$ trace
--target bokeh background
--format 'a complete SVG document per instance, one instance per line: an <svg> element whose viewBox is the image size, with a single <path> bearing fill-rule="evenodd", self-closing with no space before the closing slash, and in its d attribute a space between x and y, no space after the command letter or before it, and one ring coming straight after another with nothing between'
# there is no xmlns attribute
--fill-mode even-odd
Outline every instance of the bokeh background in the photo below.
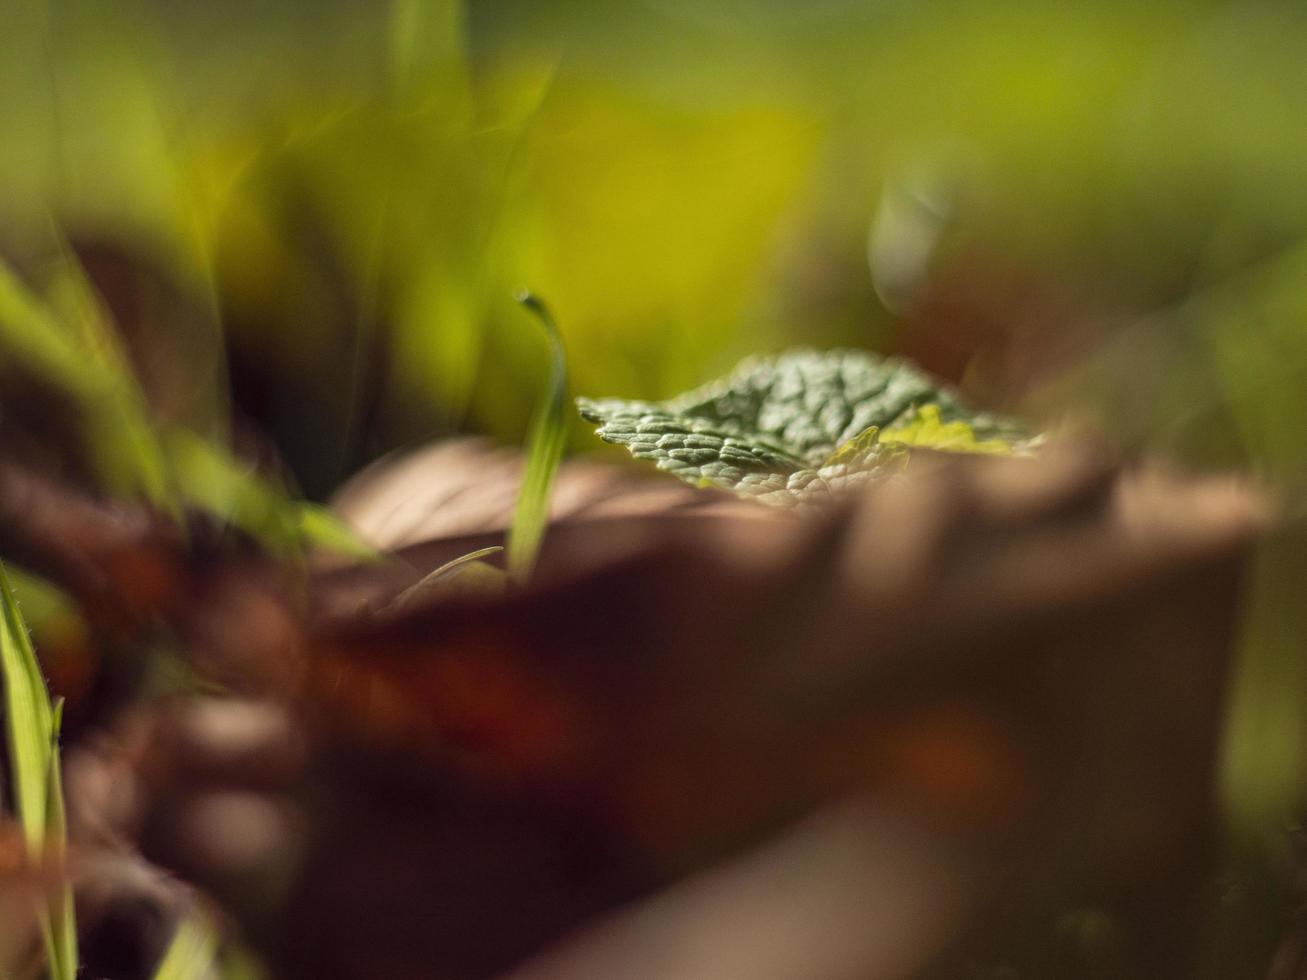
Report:
<svg viewBox="0 0 1307 980"><path fill-rule="evenodd" d="M656 0L619 4L588 0L431 0L202 3L191 0L4 0L0 29L0 255L36 281L52 253L69 241L124 330L156 412L208 438L281 461L288 482L322 500L348 475L388 450L464 431L519 443L546 368L543 338L511 297L527 285L550 303L568 347L573 389L591 395L665 397L728 369L740 355L795 345L850 345L910 355L985 404L1024 412L1048 427L1093 428L1129 452L1162 453L1196 467L1248 470L1281 492L1291 520L1257 558L1223 767L1234 883L1246 890L1280 878L1307 795L1307 554L1298 516L1307 474L1307 9L1274 0L1085 0L1075 5L1002 0ZM578 422L572 448L597 449Z"/></svg>

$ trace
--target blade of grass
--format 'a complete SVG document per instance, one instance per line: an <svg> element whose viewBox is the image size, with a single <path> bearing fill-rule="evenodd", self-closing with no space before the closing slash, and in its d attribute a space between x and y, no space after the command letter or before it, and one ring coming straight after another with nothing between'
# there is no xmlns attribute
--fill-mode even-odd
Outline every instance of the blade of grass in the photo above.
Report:
<svg viewBox="0 0 1307 980"><path fill-rule="evenodd" d="M29 853L39 857L44 849L47 818L47 794L51 752L52 714L45 688L26 627L22 620L6 573L0 564L0 602L3 627L0 631L0 679L4 688L5 732L11 772L13 797Z"/></svg>
<svg viewBox="0 0 1307 980"><path fill-rule="evenodd" d="M551 361L548 381L535 410L526 447L526 462L512 524L507 536L506 559L510 577L519 584L529 578L547 525L551 486L567 439L566 408L567 374L566 354L557 327L545 304L535 295L524 291L516 298L524 307L535 315L544 328L549 345Z"/></svg>
<svg viewBox="0 0 1307 980"><path fill-rule="evenodd" d="M316 546L362 560L374 560L379 557L376 551L362 542L328 510L313 504L293 499L281 489L261 476L252 468L210 441L184 428L170 427L163 431L163 444L177 483L190 505L205 511L248 532L269 549L285 555L298 555L305 547Z"/></svg>
<svg viewBox="0 0 1307 980"><path fill-rule="evenodd" d="M14 273L0 262L0 349L69 396L80 411L86 427L87 446L108 489L117 493L138 493L162 510L180 517L182 502L232 522L260 539L266 546L289 554L312 544L361 559L376 557L328 512L292 498L256 474L218 444L178 425L155 429L147 405L105 307L71 252L67 250L49 276L51 303L42 302Z"/></svg>
<svg viewBox="0 0 1307 980"><path fill-rule="evenodd" d="M39 862L53 862L61 871L66 852L66 834L57 745L61 705L53 708L28 634L4 568L0 562L0 680L3 684L6 739L14 800L30 858ZM51 978L55 980L73 980L77 970L77 948L71 890L65 881L42 911L41 919Z"/></svg>
<svg viewBox="0 0 1307 980"><path fill-rule="evenodd" d="M53 980L75 980L78 969L78 950L76 922L72 888L66 877L62 886L50 899L46 942L50 958L50 973ZM62 697L55 702L52 714L51 747L47 794L46 858L56 867L64 868L67 857L67 832L58 741L61 728L63 701Z"/></svg>
<svg viewBox="0 0 1307 980"><path fill-rule="evenodd" d="M381 561L384 555L360 540L356 534L332 512L325 507L304 501L291 501L295 517L295 527L304 546L318 547L330 552L362 561Z"/></svg>
<svg viewBox="0 0 1307 980"><path fill-rule="evenodd" d="M153 976L153 980L200 980L209 976L216 959L218 950L218 938L216 932L207 918L201 914L192 914L184 919L178 926L168 947Z"/></svg>
<svg viewBox="0 0 1307 980"><path fill-rule="evenodd" d="M389 21L389 65L398 102L404 106L420 105L434 91L440 91L443 104L452 105L470 120L472 107L472 85L469 67L466 4L460 0L392 0Z"/></svg>
<svg viewBox="0 0 1307 980"><path fill-rule="evenodd" d="M99 395L106 385L93 366L80 356L67 329L43 303L39 301L7 265L0 263L0 343L9 355L57 385L80 396Z"/></svg>
<svg viewBox="0 0 1307 980"><path fill-rule="evenodd" d="M418 598L426 595L441 585L444 580L454 573L465 570L475 564L482 564L486 573L495 572L502 578L503 571L479 561L489 556L504 551L502 546L491 546L464 554L443 564L400 593L382 610L382 614L394 613L410 605Z"/></svg>
<svg viewBox="0 0 1307 980"><path fill-rule="evenodd" d="M462 555L443 564L425 576L411 588L416 588L424 584L433 582L470 562L478 560L503 551L503 546L489 546Z"/></svg>
<svg viewBox="0 0 1307 980"><path fill-rule="evenodd" d="M49 271L44 292L53 315L68 328L70 341L101 376L112 393L105 405L89 405L86 420L93 448L105 457L100 466L120 485L139 492L152 503L177 516L179 508L164 454L151 417L150 406L107 306L67 242L60 239L60 258Z"/></svg>
<svg viewBox="0 0 1307 980"><path fill-rule="evenodd" d="M70 258L61 263L53 282L65 316L37 297L7 266L0 262L0 349L18 364L70 398L79 411L85 428L86 447L108 489L117 493L138 493L160 509L177 512L162 453L152 428L146 401L105 319L107 315L79 267Z"/></svg>

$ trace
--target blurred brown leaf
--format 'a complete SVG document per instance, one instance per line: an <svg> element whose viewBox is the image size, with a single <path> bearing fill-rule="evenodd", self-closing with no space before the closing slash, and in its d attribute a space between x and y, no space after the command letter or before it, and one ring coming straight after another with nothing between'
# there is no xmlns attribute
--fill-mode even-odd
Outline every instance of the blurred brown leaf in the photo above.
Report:
<svg viewBox="0 0 1307 980"><path fill-rule="evenodd" d="M1173 969L1196 872L1204 867L1211 827L1211 772L1243 548L1264 519L1257 494L1231 480L1186 478L1154 466L1122 471L1089 453L1052 453L1039 461L939 459L908 478L812 521L730 508L712 518L679 509L556 523L548 536L535 585L502 598L465 597L411 608L393 617L330 616L309 629L311 718L318 733L318 808L302 877L274 934L284 963L313 963L315 975L404 974L404 962L444 962L450 977L489 973L606 907L665 885L848 793L867 791L952 847L1002 869L1026 902L1089 892L1154 924L1135 937L1140 961ZM919 949L918 966L941 949Z"/></svg>
<svg viewBox="0 0 1307 980"><path fill-rule="evenodd" d="M147 853L222 897L281 972L322 977L492 975L608 911L751 847L842 798L864 798L868 823L844 816L769 853L677 890L543 967L650 942L699 952L636 976L746 976L748 931L722 927L719 947L695 924L755 911L761 922L790 923L796 948L826 949L829 976L907 976L951 949L975 960L1012 920L1085 899L1121 912L1139 976L1183 974L1197 878L1209 864L1213 763L1243 552L1266 518L1260 494L1232 479L1187 477L1154 465L1122 469L1091 451L1052 448L1037 460L919 457L907 476L806 519L589 466L563 470L560 507L531 586L499 595L440 593L383 616L373 610L432 567L498 536L515 479L512 461L466 444L433 450L365 479L343 497L345 514L400 551L404 562L315 572L306 595L268 560L171 554L182 572L152 618L171 623L196 668L262 700L229 700L205 723L206 701L185 700L176 715L149 716L133 770L145 777L134 818ZM867 943L832 948L827 924L858 900L884 905L883 882L899 881L921 931L905 946L884 941L904 921L887 913L867 923ZM805 879L824 915L790 916L784 881ZM114 534L88 533L79 560L102 573ZM845 885L819 888L833 849L850 855ZM769 977L809 976L796 960L775 956ZM408 505L408 488L426 485L434 502ZM947 857L885 863L896 852Z"/></svg>

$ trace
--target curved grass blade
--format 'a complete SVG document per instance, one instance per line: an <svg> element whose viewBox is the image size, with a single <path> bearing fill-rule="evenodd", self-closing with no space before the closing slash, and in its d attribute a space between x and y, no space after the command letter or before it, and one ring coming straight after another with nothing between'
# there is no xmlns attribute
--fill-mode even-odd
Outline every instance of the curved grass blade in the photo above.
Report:
<svg viewBox="0 0 1307 980"><path fill-rule="evenodd" d="M485 577L482 582L489 589L497 576L502 580L503 571L480 560L505 550L502 546L491 546L464 554L443 564L400 593L382 610L383 614L396 612L411 605L420 598L433 594L455 573L465 573L478 564Z"/></svg>
<svg viewBox="0 0 1307 980"><path fill-rule="evenodd" d="M12 794L29 855L34 861L62 863L67 848L57 746L60 706L52 709L43 676L3 565L0 563L0 678L4 691L5 734L12 782ZM65 883L42 910L41 921L51 976L57 980L73 980L77 970L77 949L71 888Z"/></svg>
<svg viewBox="0 0 1307 980"><path fill-rule="evenodd" d="M176 424L155 428L147 402L103 303L73 255L68 250L49 275L49 300L38 295L0 262L0 351L62 392L79 409L85 428L87 448L107 489L116 494L137 494L178 519L184 507L193 507L231 521L274 550L292 553L314 545L362 559L378 557L326 511L292 499L233 457L221 444Z"/></svg>
<svg viewBox="0 0 1307 980"><path fill-rule="evenodd" d="M160 446L151 424L145 399L107 322L103 306L78 266L67 260L56 273L54 287L63 313L36 296L7 266L0 262L0 351L69 397L79 410L86 432L87 449L108 489L118 493L137 493L162 510L177 514L177 503Z"/></svg>
<svg viewBox="0 0 1307 980"><path fill-rule="evenodd" d="M11 773L12 794L29 852L38 857L44 850L47 818L47 804L53 719L49 701L26 627L22 619L7 576L0 565L0 601L3 624L0 628L0 680L4 690L5 733Z"/></svg>
<svg viewBox="0 0 1307 980"><path fill-rule="evenodd" d="M537 317L544 328L550 346L551 362L549 377L541 399L537 404L526 446L526 463L512 524L507 537L507 566L511 578L520 583L528 578L533 567L548 520L550 492L567 437L566 410L567 376L566 353L554 321L544 303L532 293L524 292L517 297L519 302Z"/></svg>
<svg viewBox="0 0 1307 980"><path fill-rule="evenodd" d="M50 963L50 975L57 980L74 980L78 971L78 946L75 911L71 884L66 879L64 885L50 898L46 942ZM67 857L67 832L58 741L61 728L63 701L62 697L54 703L52 714L51 747L47 795L46 857L56 867L64 867Z"/></svg>
<svg viewBox="0 0 1307 980"><path fill-rule="evenodd" d="M162 432L163 445L178 486L183 490L188 505L204 511L253 535L267 549L283 555L296 555L313 546L362 560L379 560L380 554L359 540L353 532L323 507L294 499L247 464L192 431L178 427L167 427Z"/></svg>

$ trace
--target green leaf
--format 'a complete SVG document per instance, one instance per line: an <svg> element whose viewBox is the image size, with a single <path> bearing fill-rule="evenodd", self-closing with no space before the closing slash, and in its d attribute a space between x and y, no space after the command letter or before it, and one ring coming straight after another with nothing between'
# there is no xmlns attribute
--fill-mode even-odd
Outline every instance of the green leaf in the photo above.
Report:
<svg viewBox="0 0 1307 980"><path fill-rule="evenodd" d="M871 458L871 454L887 440L882 440L879 428L873 426L839 446L826 460L827 465L842 464L852 466L863 464Z"/></svg>
<svg viewBox="0 0 1307 980"><path fill-rule="evenodd" d="M718 423L654 410L633 415L617 412L603 420L591 403L582 406L582 415L601 424L597 432L604 440L626 446L635 458L653 461L659 468L697 486L721 488L781 506L794 506L817 494L883 476L897 469L906 458L902 451L876 444L865 448L856 458L840 459L815 467L756 436L730 434Z"/></svg>
<svg viewBox="0 0 1307 980"><path fill-rule="evenodd" d="M518 301L534 314L543 326L549 343L551 358L549 377L544 391L536 407L526 448L526 462L512 523L506 542L506 558L509 575L518 583L529 577L547 525L550 492L567 437L566 395L567 391L566 353L556 326L544 303L530 293L523 293Z"/></svg>
<svg viewBox="0 0 1307 980"><path fill-rule="evenodd" d="M976 450L999 440L1017 438L1023 430L1013 421L968 411L954 393L908 363L864 352L841 350L827 352L799 349L772 357L747 359L730 376L664 402L578 399L579 410L605 441L626 446L633 455L696 485L720 487L770 503L789 507L815 501L821 493L887 477L907 463L907 446L935 438L941 450L961 449ZM885 435L887 429L902 436L892 440Z"/></svg>
<svg viewBox="0 0 1307 980"><path fill-rule="evenodd" d="M66 833L57 744L61 705L52 708L37 659L3 565L0 563L0 681L3 685L6 742L13 798L29 855L34 860L61 863L66 853ZM51 976L57 980L72 980L77 970L76 933L70 886L65 882L42 908L40 916Z"/></svg>

